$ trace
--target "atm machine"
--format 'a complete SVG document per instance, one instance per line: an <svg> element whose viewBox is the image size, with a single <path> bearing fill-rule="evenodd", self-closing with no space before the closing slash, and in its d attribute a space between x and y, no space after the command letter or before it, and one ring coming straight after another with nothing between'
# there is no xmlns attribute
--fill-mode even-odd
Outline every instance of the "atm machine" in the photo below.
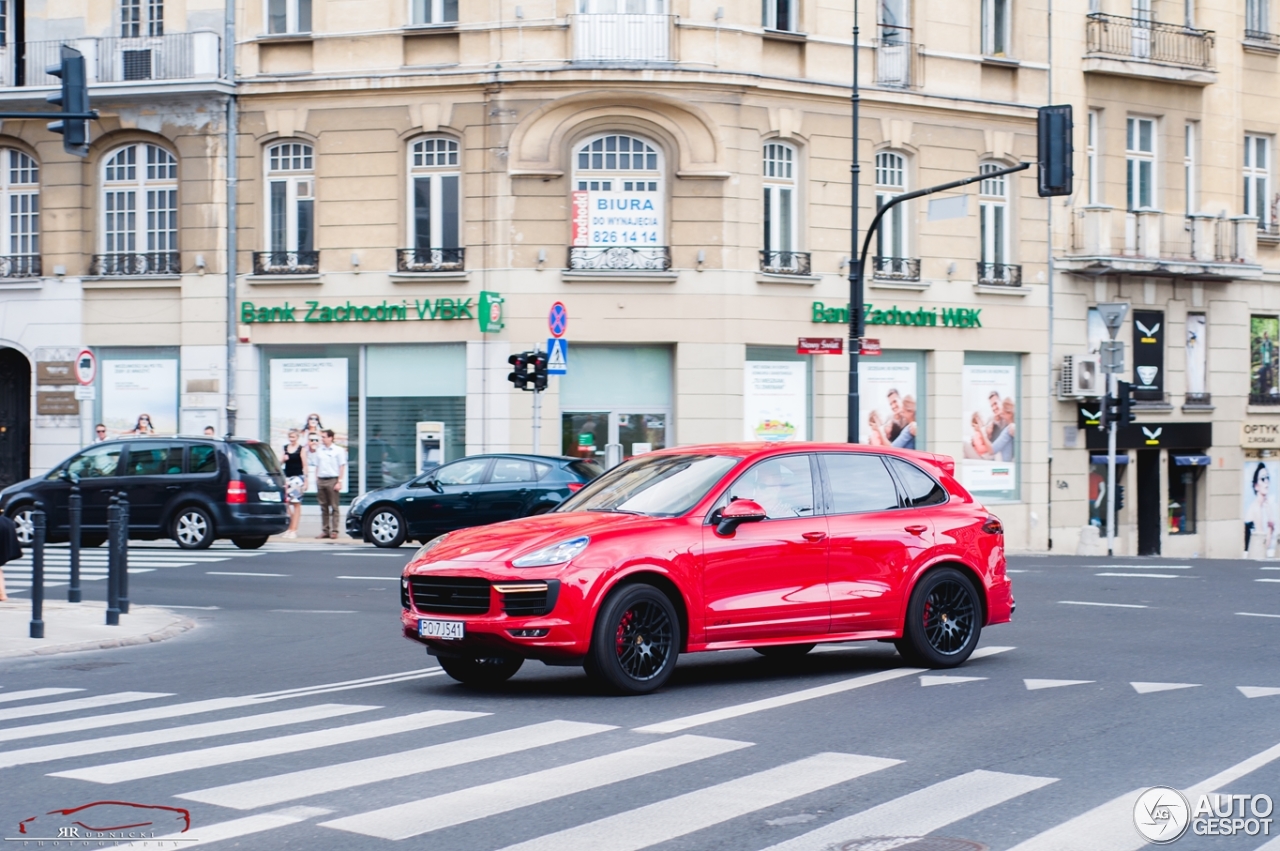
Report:
<svg viewBox="0 0 1280 851"><path fill-rule="evenodd" d="M441 422L427 421L416 422L416 476L442 465L445 461L445 424Z"/></svg>

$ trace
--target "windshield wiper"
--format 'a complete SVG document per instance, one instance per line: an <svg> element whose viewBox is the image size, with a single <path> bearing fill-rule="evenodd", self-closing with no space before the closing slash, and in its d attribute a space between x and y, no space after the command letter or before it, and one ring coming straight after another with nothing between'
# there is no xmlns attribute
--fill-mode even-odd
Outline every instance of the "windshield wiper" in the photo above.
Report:
<svg viewBox="0 0 1280 851"><path fill-rule="evenodd" d="M586 511L597 513L620 513L638 516L649 516L644 512L620 508L590 508Z"/></svg>

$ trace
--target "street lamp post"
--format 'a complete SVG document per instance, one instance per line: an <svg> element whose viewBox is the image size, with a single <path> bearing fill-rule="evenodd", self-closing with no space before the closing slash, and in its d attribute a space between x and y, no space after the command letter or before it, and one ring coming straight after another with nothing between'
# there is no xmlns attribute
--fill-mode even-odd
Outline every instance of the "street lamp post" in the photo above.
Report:
<svg viewBox="0 0 1280 851"><path fill-rule="evenodd" d="M852 113L851 216L851 235L848 276L850 287L849 316L849 361L847 415L847 443L858 443L858 425L860 421L860 402L858 377L862 330L863 282L863 269L859 259L859 246L858 242L860 165L859 154L860 95L859 86L859 34L858 0L853 1L853 64L851 101Z"/></svg>

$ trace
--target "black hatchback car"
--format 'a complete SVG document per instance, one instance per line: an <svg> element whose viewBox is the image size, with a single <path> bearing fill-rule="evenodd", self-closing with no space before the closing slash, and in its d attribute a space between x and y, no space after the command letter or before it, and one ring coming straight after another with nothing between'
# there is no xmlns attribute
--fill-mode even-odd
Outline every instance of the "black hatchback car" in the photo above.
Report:
<svg viewBox="0 0 1280 851"><path fill-rule="evenodd" d="M20 482L0 491L0 510L15 521L21 542L29 544L33 535L32 511L39 500L47 513L48 541L57 542L69 540L69 497L73 483L79 486L82 508L82 546L100 546L107 538L108 505L113 495L127 495L129 510L129 534L131 539L152 540L170 537L183 549L205 549L216 539L229 539L245 550L263 546L270 535L285 531L289 523L283 496L285 480L269 445L251 440L177 437L173 438L133 438L98 442L69 458L44 475Z"/></svg>
<svg viewBox="0 0 1280 851"><path fill-rule="evenodd" d="M350 506L345 523L348 535L385 548L398 547L410 538L424 542L452 530L544 513L551 510L604 471L596 462L568 457L506 454L469 456L424 473L400 485L373 490L357 498Z"/></svg>

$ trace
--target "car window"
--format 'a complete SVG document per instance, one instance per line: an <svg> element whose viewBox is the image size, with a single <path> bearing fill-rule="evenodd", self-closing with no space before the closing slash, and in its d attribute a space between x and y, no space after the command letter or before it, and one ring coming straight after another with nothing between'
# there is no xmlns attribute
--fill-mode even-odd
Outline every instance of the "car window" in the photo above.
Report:
<svg viewBox="0 0 1280 851"><path fill-rule="evenodd" d="M465 459L443 466L436 471L436 480L440 483L446 485L464 485L479 484L482 480L485 469L488 463L488 459L480 458L478 459Z"/></svg>
<svg viewBox="0 0 1280 851"><path fill-rule="evenodd" d="M766 460L753 466L734 482L727 493L728 501L744 499L757 502L764 508L769 519L778 519L811 516L815 513L814 490L809 455L791 455Z"/></svg>
<svg viewBox="0 0 1280 851"><path fill-rule="evenodd" d="M903 489L907 505L914 507L942 504L948 500L947 492L935 479L913 464L898 458L887 458L889 463L895 472Z"/></svg>
<svg viewBox="0 0 1280 851"><path fill-rule="evenodd" d="M586 481L590 481L602 475L604 471L602 467L594 461L584 460L575 460L566 465L569 470Z"/></svg>
<svg viewBox="0 0 1280 851"><path fill-rule="evenodd" d="M490 483L530 483L535 481L535 471L532 463L526 460L500 458L495 460L489 479Z"/></svg>
<svg viewBox="0 0 1280 851"><path fill-rule="evenodd" d="M183 473L183 444L160 444L149 442L130 443L125 473L131 476L174 475Z"/></svg>
<svg viewBox="0 0 1280 851"><path fill-rule="evenodd" d="M895 509L899 507L897 492L893 481L880 456L872 454L851 453L843 454L830 453L822 455L831 492L830 514L840 514Z"/></svg>
<svg viewBox="0 0 1280 851"><path fill-rule="evenodd" d="M242 473L250 475L274 475L279 473L279 468L274 453L264 444L254 443L248 444L236 443L232 446L238 468Z"/></svg>
<svg viewBox="0 0 1280 851"><path fill-rule="evenodd" d="M71 460L68 466L68 471L82 479L104 477L117 475L117 472L122 446L118 444L106 446L92 447Z"/></svg>
<svg viewBox="0 0 1280 851"><path fill-rule="evenodd" d="M739 463L740 458L725 456L695 455L657 455L634 458L608 471L561 504L555 511L560 512L588 511L616 511L661 516L677 516L691 509Z"/></svg>
<svg viewBox="0 0 1280 851"><path fill-rule="evenodd" d="M217 472L217 462L216 447L206 444L195 444L190 446L188 457L188 472L194 474Z"/></svg>

